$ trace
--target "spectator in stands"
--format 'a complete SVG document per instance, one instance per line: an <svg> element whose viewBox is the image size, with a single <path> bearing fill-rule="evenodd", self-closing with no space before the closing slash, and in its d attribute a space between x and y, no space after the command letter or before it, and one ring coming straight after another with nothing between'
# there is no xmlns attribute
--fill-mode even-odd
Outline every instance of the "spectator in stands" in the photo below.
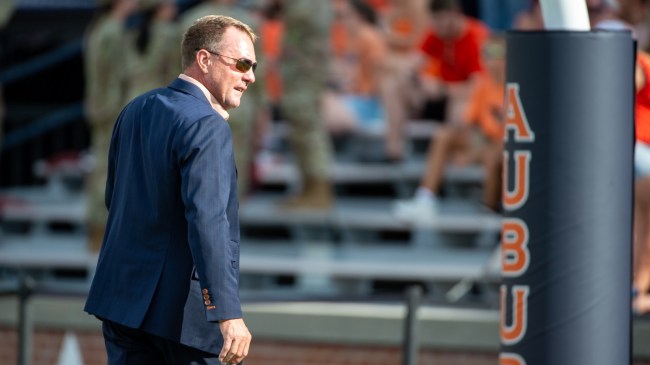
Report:
<svg viewBox="0 0 650 365"><path fill-rule="evenodd" d="M130 100L139 95L155 88L165 86L176 78L180 71L180 61L176 48L171 46L177 39L177 30L174 22L177 12L176 4L171 0L140 0L140 21L131 38L133 45L125 49L128 62L129 86L127 100Z"/></svg>
<svg viewBox="0 0 650 365"><path fill-rule="evenodd" d="M512 28L519 30L544 30L544 25L541 7L539 0L531 0L530 4L528 9L521 11L516 15L513 21Z"/></svg>
<svg viewBox="0 0 650 365"><path fill-rule="evenodd" d="M618 4L618 0L586 0L586 3L591 24L594 26L604 21L615 19L619 17L616 10ZM529 9L518 14L513 23L513 28L520 30L539 30L544 29L543 19L540 2L539 0L532 0ZM634 12L630 10L626 10L626 12Z"/></svg>
<svg viewBox="0 0 650 365"><path fill-rule="evenodd" d="M636 85L637 89L635 108L635 124L636 136L634 165L637 178L635 185L634 249L634 281L633 286L637 294L633 304L636 311L640 313L650 312L650 189L650 81L650 55L638 49L637 54Z"/></svg>
<svg viewBox="0 0 650 365"><path fill-rule="evenodd" d="M107 176L108 149L115 120L128 99L129 80L127 58L117 56L123 55L130 45L126 25L126 19L137 10L137 0L101 0L101 4L95 17L90 24L85 36L84 53L85 83L85 107L91 135L90 149L95 163L87 178L86 187L88 202L88 233L90 250L98 251L102 242L107 216L104 193Z"/></svg>
<svg viewBox="0 0 650 365"><path fill-rule="evenodd" d="M391 78L386 80L386 94L391 96L383 99L386 106L387 120L386 149L389 161L398 161L402 159L404 154L404 146L403 127L405 122L416 114L409 111L415 109L413 91L413 71L418 68L420 52L419 48L429 24L428 7L428 0L388 0L385 10L381 13L382 23L388 45L389 53L388 59Z"/></svg>
<svg viewBox="0 0 650 365"><path fill-rule="evenodd" d="M252 188L252 177L254 158L256 147L256 129L268 122L271 116L266 94L264 78L258 77L256 83L249 85L246 94L246 102L231 112L228 120L233 134L233 145L238 175L238 192L242 201ZM181 30L188 29L197 19L207 15L216 14L230 16L247 24L258 34L260 34L260 24L261 20L247 9L237 5L237 0L206 0L185 11L179 20ZM256 42L255 47L259 65L256 71L257 75L264 75L266 67L264 58L260 43ZM183 35L179 32L178 37Z"/></svg>
<svg viewBox="0 0 650 365"><path fill-rule="evenodd" d="M441 125L436 131L429 146L424 174L413 198L408 200L396 202L393 212L400 219L412 221L434 219L439 209L439 195L446 165L450 160L461 166L474 162L482 162L485 172L483 191L483 204L495 211L500 211L501 173L503 133L503 100L505 80L505 43L502 37L495 36L483 46L483 51L487 71L478 78L464 116L460 123Z"/></svg>
<svg viewBox="0 0 650 365"><path fill-rule="evenodd" d="M650 50L650 1L646 0L589 0L588 2L604 3L609 8L615 9L618 16L632 27L638 44L638 49L642 50L649 54Z"/></svg>
<svg viewBox="0 0 650 365"><path fill-rule="evenodd" d="M480 19L488 25L492 30L503 31L512 28L514 23L514 19L524 10L531 5L526 3L538 2L538 0L531 1L515 0L478 0Z"/></svg>
<svg viewBox="0 0 650 365"><path fill-rule="evenodd" d="M468 17L462 13L458 0L433 0L430 4L431 20L432 28L426 36L421 46L421 50L427 57L420 78L420 94L424 97L421 101L423 105L422 118L444 120L452 123L462 120L473 86L483 69L480 56L482 45L489 35L489 29L479 21Z"/></svg>
<svg viewBox="0 0 650 365"><path fill-rule="evenodd" d="M269 104L271 107L273 118L271 119L277 120L281 119L280 110L280 103L282 95L282 88L279 63L281 54L281 46L284 33L284 25L281 18L284 4L282 0L271 0L262 9L262 18L260 26L260 50L264 60L265 71L264 76Z"/></svg>
<svg viewBox="0 0 650 365"><path fill-rule="evenodd" d="M385 111L382 90L384 79L390 78L387 61L388 55L388 48L384 38L377 24L377 18L373 9L362 0L347 0L338 2L335 15L342 27L345 37L344 49L336 60L337 66L334 83L336 91L328 96L331 100L332 107L323 108L324 116L329 129L335 132L340 132L350 129L367 128L365 129L382 128L385 120Z"/></svg>

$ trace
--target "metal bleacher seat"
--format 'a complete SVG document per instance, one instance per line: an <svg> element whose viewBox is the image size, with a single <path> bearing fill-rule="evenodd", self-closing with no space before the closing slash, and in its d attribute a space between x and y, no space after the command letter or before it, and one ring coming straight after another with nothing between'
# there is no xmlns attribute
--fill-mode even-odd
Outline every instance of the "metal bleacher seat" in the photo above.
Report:
<svg viewBox="0 0 650 365"><path fill-rule="evenodd" d="M490 281L498 277L500 216L488 211L470 197L454 194L442 202L441 213L435 220L424 222L401 222L391 214L392 196L354 196L340 191L333 207L328 210L284 210L279 203L285 194L263 191L265 185L282 186L288 191L296 189L300 185L299 176L289 151L276 148L275 154L268 154L257 166L258 178L262 189L241 203L240 216L244 234L274 227L285 227L288 232L281 239L255 236L242 238L242 273L262 275L295 275L300 290L315 290L314 285L332 289L338 283L349 280L366 284L351 286L362 293L369 282L378 280L393 281L419 281L427 283L448 282L452 285L446 296L448 300L456 300L466 293L471 283ZM336 187L350 185L365 187L381 184L402 186L402 192L397 195L405 197L403 186L408 186L406 190L409 196L424 171L424 156L411 149L408 160L398 164L365 163L348 154L350 150L338 149L329 176ZM465 184L480 185L484 175L480 166L450 167L445 172L445 184L453 187ZM416 121L407 123L406 134L408 141L429 141L437 128L437 124ZM367 143L381 145L383 134L370 130L360 132L355 138L365 139ZM289 131L285 124L278 123L271 134L277 147ZM397 238L383 238L381 232L397 232L405 234ZM487 234L492 243L479 243L478 237Z"/></svg>
<svg viewBox="0 0 650 365"><path fill-rule="evenodd" d="M337 184L362 184L395 183L402 181L417 181L421 176L424 169L424 161L416 159L399 164L365 164L357 162L334 162L330 176L332 181ZM287 160L278 159L260 166L260 183L264 184L293 185L299 183L297 170L294 164ZM446 180L461 183L480 182L483 176L483 170L477 166L469 166L461 168L451 166L447 170L445 176Z"/></svg>

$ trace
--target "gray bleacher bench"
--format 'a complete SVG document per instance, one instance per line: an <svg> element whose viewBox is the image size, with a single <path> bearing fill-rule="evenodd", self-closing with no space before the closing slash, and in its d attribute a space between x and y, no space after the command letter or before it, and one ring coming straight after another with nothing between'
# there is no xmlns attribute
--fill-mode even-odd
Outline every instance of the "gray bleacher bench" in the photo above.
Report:
<svg viewBox="0 0 650 365"><path fill-rule="evenodd" d="M330 226L334 228L346 227L372 229L395 230L427 229L448 232L464 232L497 231L501 230L501 217L496 214L483 211L470 203L461 201L443 201L441 213L436 219L430 221L408 222L399 221L391 213L392 200L383 198L345 198L337 199L333 208L328 210L294 210L281 208L280 203L283 197L267 195L250 197L240 205L240 220L242 224L265 226L282 225L309 225Z"/></svg>
<svg viewBox="0 0 650 365"><path fill-rule="evenodd" d="M337 161L332 164L330 171L330 179L335 184L368 184L395 183L407 181L416 182L420 180L424 172L425 166L423 160L413 160L400 164L367 164L356 162L341 162ZM258 164L259 179L261 184L295 185L300 183L297 169L293 162L279 158L263 164ZM446 170L444 177L446 181L458 183L481 183L484 175L483 168L477 165L459 167L450 165Z"/></svg>
<svg viewBox="0 0 650 365"><path fill-rule="evenodd" d="M460 299L474 283L494 283L500 280L500 248L468 248L444 246L425 247L395 247L373 244L337 247L331 242L284 242L244 241L241 245L241 272L245 274L272 275L291 275L297 278L299 290L310 292L321 290L326 292L336 285L332 280L354 280L358 282L365 282L374 280L393 281L419 281L427 284L444 283L452 283L451 287L445 295L447 301L454 302ZM315 283L321 288L309 287Z"/></svg>
<svg viewBox="0 0 650 365"><path fill-rule="evenodd" d="M0 219L5 229L9 228L13 225L28 225L27 234L32 235L43 235L55 233L52 228L60 224L68 226L69 230L81 234L84 230L86 211L85 196L80 193L73 193L61 191L53 191L48 188L19 188L1 192L2 197L9 198L0 211Z"/></svg>
<svg viewBox="0 0 650 365"><path fill-rule="evenodd" d="M409 139L420 140L427 140L434 136L439 126L439 122L431 120L409 120L404 126L404 136ZM271 126L269 138L274 139L286 139L290 131L290 126L284 121L278 121ZM374 129L360 128L350 133L363 138L368 138L381 139L385 137L385 131Z"/></svg>

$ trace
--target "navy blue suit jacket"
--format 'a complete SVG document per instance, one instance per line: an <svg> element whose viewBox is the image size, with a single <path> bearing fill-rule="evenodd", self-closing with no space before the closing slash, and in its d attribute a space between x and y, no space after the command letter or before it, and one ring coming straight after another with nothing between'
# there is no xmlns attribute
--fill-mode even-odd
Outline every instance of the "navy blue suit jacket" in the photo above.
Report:
<svg viewBox="0 0 650 365"><path fill-rule="evenodd" d="M117 120L110 145L106 199L109 216L96 271L85 307L87 312L129 327L136 328L218 355L223 343L217 321L242 317L238 291L239 269L239 230L236 176L230 126L212 109L205 96L197 86L178 78L166 88L157 89L136 98L125 107Z"/></svg>

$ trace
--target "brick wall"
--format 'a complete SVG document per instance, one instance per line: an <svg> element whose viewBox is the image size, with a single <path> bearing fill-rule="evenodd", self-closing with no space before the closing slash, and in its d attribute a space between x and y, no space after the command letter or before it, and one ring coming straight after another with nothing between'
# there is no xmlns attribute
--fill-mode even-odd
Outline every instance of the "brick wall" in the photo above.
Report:
<svg viewBox="0 0 650 365"><path fill-rule="evenodd" d="M305 344L259 340L254 340L252 351L245 365L396 365L401 363L401 353L399 348L391 347L356 346ZM420 365L495 365L497 361L497 355L493 353L473 353L433 351L424 349L420 354ZM32 365L53 365L57 363L58 352L62 344L64 332L60 330L39 330L35 332L33 340L34 356ZM106 365L106 357L103 340L100 332L91 332L77 331L76 334L82 354L84 365ZM0 328L0 364L7 365L17 364L17 333L13 328ZM650 359L642 361L638 360L633 365L650 365Z"/></svg>

